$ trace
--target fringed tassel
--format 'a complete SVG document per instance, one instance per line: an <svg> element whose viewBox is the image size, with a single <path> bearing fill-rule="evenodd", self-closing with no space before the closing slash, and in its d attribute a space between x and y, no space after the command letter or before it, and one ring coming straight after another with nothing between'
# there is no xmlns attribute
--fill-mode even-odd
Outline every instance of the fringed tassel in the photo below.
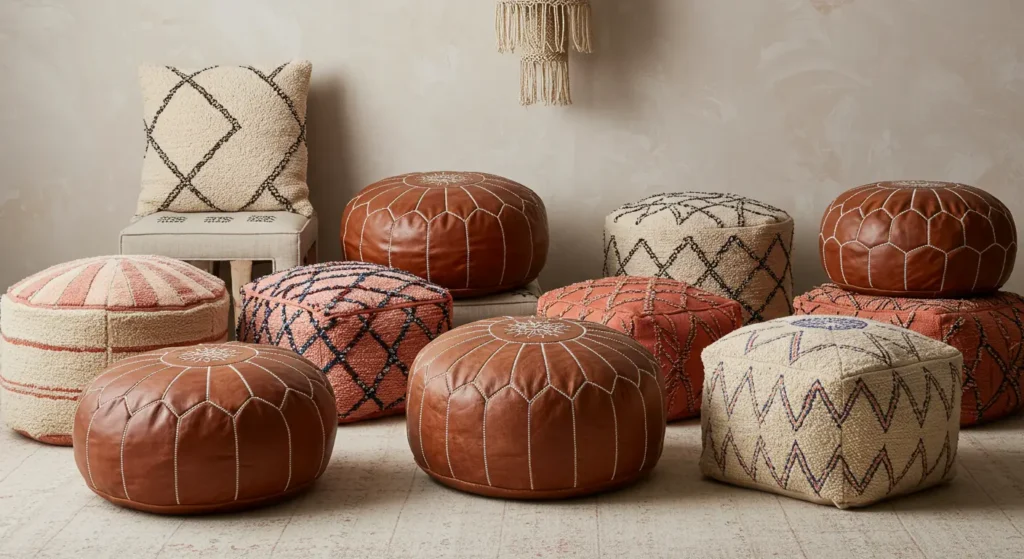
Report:
<svg viewBox="0 0 1024 559"><path fill-rule="evenodd" d="M499 52L513 52L518 48L527 48L534 51L567 52L570 43L575 50L582 53L592 53L591 19L593 14L588 0L500 0L496 10L496 26L497 44Z"/></svg>
<svg viewBox="0 0 1024 559"><path fill-rule="evenodd" d="M528 54L524 55L521 64L521 86L520 101L522 105L532 105L539 102L549 105L568 105L572 103L571 96L568 60L568 53L545 52Z"/></svg>

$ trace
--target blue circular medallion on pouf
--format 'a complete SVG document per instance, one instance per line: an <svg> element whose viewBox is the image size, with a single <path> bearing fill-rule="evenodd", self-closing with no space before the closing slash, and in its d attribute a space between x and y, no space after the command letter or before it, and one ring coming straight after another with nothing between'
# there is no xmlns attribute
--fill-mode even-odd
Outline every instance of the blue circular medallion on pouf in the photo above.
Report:
<svg viewBox="0 0 1024 559"><path fill-rule="evenodd" d="M808 318L797 319L791 323L795 326L806 328L823 329L833 331L863 329L867 327L868 323L862 320L850 318L832 317L812 317Z"/></svg>

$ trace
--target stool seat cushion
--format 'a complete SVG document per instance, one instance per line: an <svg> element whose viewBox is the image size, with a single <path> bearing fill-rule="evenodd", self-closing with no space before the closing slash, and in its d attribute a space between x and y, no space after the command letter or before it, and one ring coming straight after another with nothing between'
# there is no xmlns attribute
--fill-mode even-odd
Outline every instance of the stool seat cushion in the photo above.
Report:
<svg viewBox="0 0 1024 559"><path fill-rule="evenodd" d="M120 238L120 250L122 254L158 254L186 260L247 260L251 261L272 260L277 270L298 266L317 239L317 218L286 212L218 212L188 213L158 212L141 218L122 230Z"/></svg>
<svg viewBox="0 0 1024 559"><path fill-rule="evenodd" d="M945 482L955 475L960 409L963 358L955 348L902 328L857 317L787 317L745 327L724 337L704 351L705 376L700 467L705 475L726 482L843 508L863 506Z"/></svg>
<svg viewBox="0 0 1024 559"><path fill-rule="evenodd" d="M546 262L548 249L548 226L545 206L539 196L524 185L495 175L464 172L432 172L407 174L386 179L365 188L347 204L342 219L341 240L345 259L383 264L408 271L450 290L456 298L473 297L502 292L525 285L536 279Z"/></svg>
<svg viewBox="0 0 1024 559"><path fill-rule="evenodd" d="M454 309L453 326L459 326L485 319L507 316L532 316L536 314L538 300L542 292L540 284L535 280L525 286L500 293L478 297L455 300L453 305Z"/></svg>
<svg viewBox="0 0 1024 559"><path fill-rule="evenodd" d="M1008 208L994 196L980 189L962 184L927 181L892 181L869 184L843 192L827 209L821 225L819 248L823 264L831 280L845 289L874 295L941 298L959 297L992 293L1005 284L1013 270L1018 246L1016 226Z"/></svg>
<svg viewBox="0 0 1024 559"><path fill-rule="evenodd" d="M578 496L624 486L654 468L662 453L665 431L664 384L654 357L639 344L618 331L599 324L542 318L496 318L473 323L445 333L425 348L417 358L410 377L407 428L410 445L417 464L435 480L457 489L488 496L527 499L547 499Z"/></svg>
<svg viewBox="0 0 1024 559"><path fill-rule="evenodd" d="M605 223L605 276L642 276L674 279L739 302L743 310L745 323L756 322L792 314L793 283L791 261L794 222L785 211L755 200L734 194L694 192L679 192L654 195L625 205L607 216Z"/></svg>
<svg viewBox="0 0 1024 559"><path fill-rule="evenodd" d="M704 291L674 280L636 277L621 277L586 281L543 294L538 306L538 314L546 317L582 320L604 324L629 335L653 353L659 362L666 386L667 416L670 421L699 416L704 372L700 354L710 344L742 325L742 310L737 302Z"/></svg>
<svg viewBox="0 0 1024 559"><path fill-rule="evenodd" d="M118 363L99 376L85 392L75 418L74 433L75 462L90 489L115 504L146 511L171 514L218 512L251 507L281 499L308 487L325 472L335 441L334 400L330 385L316 366L294 353L274 347L227 343L154 351Z"/></svg>
<svg viewBox="0 0 1024 559"><path fill-rule="evenodd" d="M861 294L845 290L835 284L827 284L798 297L795 302L797 315L842 315L866 318L903 327L948 344L959 350L964 356L964 378L961 417L962 427L1002 418L1024 409L1024 298L1016 294L1000 292L991 295L964 299L939 299L899 298Z"/></svg>
<svg viewBox="0 0 1024 559"><path fill-rule="evenodd" d="M415 356L427 343L451 328L452 300L448 291L407 272L379 265L353 261L327 263L294 268L263 277L242 288L242 309L238 324L237 339L242 341L283 347L306 357L325 373L334 388L338 421L342 423L403 413L408 372Z"/></svg>
<svg viewBox="0 0 1024 559"><path fill-rule="evenodd" d="M7 424L14 430L36 440L61 445L71 445L72 420L81 390L113 363L153 349L226 340L228 333L229 297L223 281L181 261L157 256L107 256L83 259L51 267L12 286L0 301L0 330L3 348L0 366L0 392L3 396L2 414Z"/></svg>

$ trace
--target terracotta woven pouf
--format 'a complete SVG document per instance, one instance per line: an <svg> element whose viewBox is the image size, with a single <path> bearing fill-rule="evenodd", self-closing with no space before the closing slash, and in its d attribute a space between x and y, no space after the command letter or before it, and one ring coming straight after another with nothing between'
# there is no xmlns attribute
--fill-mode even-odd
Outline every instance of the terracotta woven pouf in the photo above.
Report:
<svg viewBox="0 0 1024 559"><path fill-rule="evenodd" d="M500 318L476 322L450 331L427 346L416 360L410 381L407 426L410 445L417 464L435 480L457 489L488 496L524 499L548 499L578 496L622 487L653 469L661 455L665 432L664 385L653 356L635 341L615 330L599 324L540 318Z"/></svg>
<svg viewBox="0 0 1024 559"><path fill-rule="evenodd" d="M543 294L538 305L538 314L547 317L590 321L604 324L629 335L651 351L659 362L666 386L667 416L669 421L699 416L704 371L699 353L720 337L742 326L742 313L740 305L730 299L714 295L674 280L632 277L601 279L579 283Z"/></svg>
<svg viewBox="0 0 1024 559"><path fill-rule="evenodd" d="M75 460L88 486L101 497L121 506L157 513L182 514L217 512L254 507L276 501L308 488L325 470L332 454L336 431L333 394L329 383L313 364L291 352L273 347L228 343L155 351L118 363L99 376L84 394L74 424Z"/></svg>
<svg viewBox="0 0 1024 559"><path fill-rule="evenodd" d="M793 283L791 261L794 222L786 212L755 200L732 194L693 192L681 192L655 195L623 206L608 216L605 223L605 276L645 276L674 279L739 302L743 310L745 323L756 322L792 314Z"/></svg>
<svg viewBox="0 0 1024 559"><path fill-rule="evenodd" d="M452 298L446 290L403 271L363 262L336 262L294 268L264 277L245 286L237 336L240 341L279 346L307 357L326 374L334 389L339 424L403 413L409 367L421 348L451 327Z"/></svg>
<svg viewBox="0 0 1024 559"><path fill-rule="evenodd" d="M0 302L0 329L3 347L0 368L0 394L3 398L2 414L8 426L27 437L51 444L70 445L74 413L81 390L112 363L152 349L226 340L228 333L229 296L223 281L181 261L157 256L111 256L83 259L51 267L12 286Z"/></svg>
<svg viewBox="0 0 1024 559"><path fill-rule="evenodd" d="M1013 269L1017 250L1016 228L1010 211L995 197L980 189L960 184L925 181L897 181L870 184L844 192L827 209L822 222L819 240L822 261L831 280L845 289L876 295L949 298L994 292L1008 280Z"/></svg>
<svg viewBox="0 0 1024 559"><path fill-rule="evenodd" d="M702 416L703 451L699 462L703 474L717 480L841 508L866 506L887 498L918 491L950 480L955 474L960 412L962 356L955 348L902 328L853 317L785 317L729 333L702 353L706 370Z"/></svg>
<svg viewBox="0 0 1024 559"><path fill-rule="evenodd" d="M548 227L545 206L539 197L527 187L502 177L481 173L451 172L410 173L386 179L365 188L346 205L342 221L341 240L345 259L383 264L411 272L449 290L456 298L473 297L510 290L527 284L536 279L545 264L548 248Z"/></svg>
<svg viewBox="0 0 1024 559"><path fill-rule="evenodd" d="M795 302L797 315L844 315L862 317L906 328L956 347L964 356L964 382L960 424L967 426L1002 418L1024 408L1024 297L1006 292L966 299L938 299L896 298L859 294L845 290L833 284L827 284L798 297Z"/></svg>

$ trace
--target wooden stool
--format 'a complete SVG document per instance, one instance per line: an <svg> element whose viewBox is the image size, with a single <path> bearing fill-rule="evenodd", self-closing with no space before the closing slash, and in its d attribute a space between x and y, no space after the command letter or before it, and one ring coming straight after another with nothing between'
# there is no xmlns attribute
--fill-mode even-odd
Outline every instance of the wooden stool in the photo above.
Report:
<svg viewBox="0 0 1024 559"><path fill-rule="evenodd" d="M317 262L317 218L286 212L177 213L173 212L158 212L142 218L120 232L120 254L155 254L193 262L197 264L229 261L231 268L231 289L236 318L240 307L239 289L251 280L253 261L270 261L274 272L298 266Z"/></svg>

